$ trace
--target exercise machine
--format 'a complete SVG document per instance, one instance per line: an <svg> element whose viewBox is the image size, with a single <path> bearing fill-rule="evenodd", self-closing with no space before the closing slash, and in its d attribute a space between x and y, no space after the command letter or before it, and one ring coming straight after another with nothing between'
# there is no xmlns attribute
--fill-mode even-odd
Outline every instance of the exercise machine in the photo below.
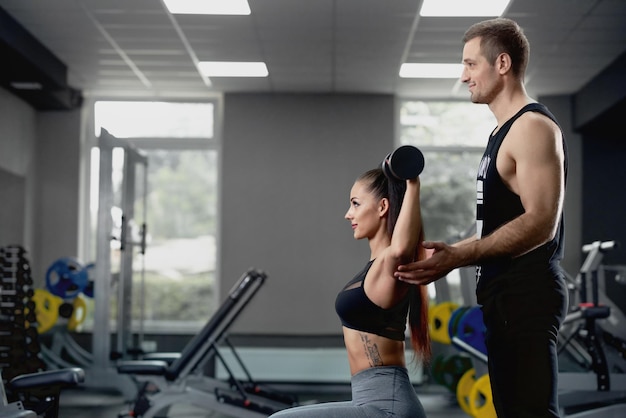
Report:
<svg viewBox="0 0 626 418"><path fill-rule="evenodd" d="M6 393L4 386L4 383L1 378L2 373L0 369L0 418L37 418L37 415L34 411L25 409L21 401L9 402L7 398Z"/></svg>
<svg viewBox="0 0 626 418"><path fill-rule="evenodd" d="M45 418L59 418L59 405L61 393L63 389L76 386L84 382L85 374L83 369L79 368L68 368L66 369L52 370L19 375L10 380L7 384L7 389L13 393L13 400L12 404L19 409L19 405L24 405L30 410L36 412L37 416Z"/></svg>
<svg viewBox="0 0 626 418"><path fill-rule="evenodd" d="M293 405L289 396L280 397L277 392L263 388L252 381L242 382L235 378L220 352L219 346L227 340L226 332L265 281L267 276L258 270L250 269L237 282L231 290L226 299L198 334L192 338L180 353L154 353L142 360L118 361L117 368L119 373L133 376L140 389L129 411L123 412L120 417L131 417L153 418L157 413L168 410L175 404L191 404L208 411L215 411L238 418L254 418L265 417L276 411ZM206 364L214 358L218 359L230 377L225 381L209 376L204 372ZM234 347L228 343L229 348L234 352ZM236 357L238 362L243 365L240 358Z"/></svg>
<svg viewBox="0 0 626 418"><path fill-rule="evenodd" d="M80 368L71 368L56 370L46 370L45 363L40 356L40 346L37 328L36 305L32 299L34 292L32 288L32 281L30 265L26 257L26 251L20 246L0 247L0 369L2 376L0 395L0 417L23 418L32 416L29 411L46 418L58 418L60 392L64 388L77 385L84 381L84 371Z"/></svg>
<svg viewBox="0 0 626 418"><path fill-rule="evenodd" d="M574 370L560 371L559 376L560 404L563 413L586 413L580 416L606 416L598 409L610 405L626 402L626 363L624 359L626 343L618 337L606 330L613 323L621 323L623 328L623 313L612 303L603 290L602 263L604 255L619 246L615 241L596 241L581 247L586 257L576 278L569 281L570 295L570 310L563 323L559 335L559 355L561 365L567 364L574 365ZM626 403L612 408L623 408L621 413L626 414Z"/></svg>
<svg viewBox="0 0 626 418"><path fill-rule="evenodd" d="M133 299L143 301L142 295L132 295L134 257L138 254L144 254L146 246L146 230L144 213L135 210L136 201L142 201L145 210L146 205L147 157L141 153L127 142L116 138L102 127L98 141L98 146L100 155L99 172L99 187L95 265L93 269L94 281L94 323L92 333L92 362L87 371L86 385L94 387L115 390L121 392L125 399L130 401L137 396L137 388L130 376L117 373L111 360L128 359L133 348L132 309ZM113 155L115 149L122 149L124 153L124 162L120 194L121 202L114 202L116 195L113 189ZM114 206L122 208L122 221L119 233L116 237L120 250L120 262L118 267L113 264L111 250L113 225L112 210ZM113 287L117 290L116 335L115 348L111 340L110 312L112 292ZM131 225L140 225L140 240L133 236ZM142 324L139 324L138 340L140 344L143 334ZM136 198L141 191L140 199Z"/></svg>

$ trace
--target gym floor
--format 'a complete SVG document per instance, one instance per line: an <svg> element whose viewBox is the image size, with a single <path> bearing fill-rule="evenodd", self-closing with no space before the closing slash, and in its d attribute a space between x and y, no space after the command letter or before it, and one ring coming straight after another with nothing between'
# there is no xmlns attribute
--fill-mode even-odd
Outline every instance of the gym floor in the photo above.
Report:
<svg viewBox="0 0 626 418"><path fill-rule="evenodd" d="M90 389L74 389L66 389L61 395L59 417L66 418L117 418L119 413L125 411L128 407L120 394ZM469 417L460 408L452 394L443 388L434 387L432 388L418 388L418 394L429 418L464 418ZM227 417L214 411L203 411L189 405L177 405L168 412L167 418L225 418ZM298 398L304 403L314 399L318 401L345 400L344 396L333 396L326 394L312 393Z"/></svg>
<svg viewBox="0 0 626 418"><path fill-rule="evenodd" d="M79 388L71 388L64 391L61 395L59 417L64 418L118 418L119 414L128 410L128 406L121 394L103 390ZM454 396L446 389L437 385L425 385L416 388L419 397L429 418L465 418L470 417L459 406ZM605 402L604 405L600 405L566 415L569 418L623 418L626 411L626 393L621 393L621 401L615 402ZM159 418L237 418L237 417L227 416L215 411L202 410L190 405L174 405L166 415L158 415ZM327 390L316 394L312 392L299 396L300 403L319 402L349 399L349 394L344 391L343 395L338 392L330 395Z"/></svg>

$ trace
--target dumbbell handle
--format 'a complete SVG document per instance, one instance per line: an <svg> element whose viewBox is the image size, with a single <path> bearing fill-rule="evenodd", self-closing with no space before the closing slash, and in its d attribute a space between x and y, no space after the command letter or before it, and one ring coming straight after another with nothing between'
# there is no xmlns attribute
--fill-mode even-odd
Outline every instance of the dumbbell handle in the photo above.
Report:
<svg viewBox="0 0 626 418"><path fill-rule="evenodd" d="M423 170L424 166L424 157L421 151L416 147L408 145L405 145L398 148L384 159L381 165L383 171L388 178L399 180L406 180L418 177Z"/></svg>

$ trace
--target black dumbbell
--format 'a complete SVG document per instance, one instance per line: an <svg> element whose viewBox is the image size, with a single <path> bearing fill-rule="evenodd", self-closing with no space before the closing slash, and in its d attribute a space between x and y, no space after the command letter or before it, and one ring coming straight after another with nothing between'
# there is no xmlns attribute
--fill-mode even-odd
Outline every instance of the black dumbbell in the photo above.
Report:
<svg viewBox="0 0 626 418"><path fill-rule="evenodd" d="M382 162L382 170L387 177L394 180L405 180L418 177L424 167L424 157L421 151L416 147L408 145L405 145L398 148L386 157Z"/></svg>

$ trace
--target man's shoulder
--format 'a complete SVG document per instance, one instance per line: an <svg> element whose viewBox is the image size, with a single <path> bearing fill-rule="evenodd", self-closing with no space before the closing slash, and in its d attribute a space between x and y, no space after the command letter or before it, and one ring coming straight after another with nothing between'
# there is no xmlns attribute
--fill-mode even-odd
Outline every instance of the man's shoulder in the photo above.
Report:
<svg viewBox="0 0 626 418"><path fill-rule="evenodd" d="M548 134L560 135L560 129L557 123L547 114L534 107L523 112L512 125L511 130L522 131L526 134L533 132Z"/></svg>

